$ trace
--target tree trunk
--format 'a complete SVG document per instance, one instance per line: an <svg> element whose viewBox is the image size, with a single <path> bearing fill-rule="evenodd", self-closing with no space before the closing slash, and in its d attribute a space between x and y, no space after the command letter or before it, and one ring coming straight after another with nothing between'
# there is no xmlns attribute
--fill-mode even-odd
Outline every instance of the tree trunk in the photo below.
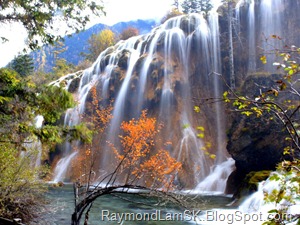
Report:
<svg viewBox="0 0 300 225"><path fill-rule="evenodd" d="M74 209L74 213L72 215L71 221L72 221L71 225L79 225L78 214L77 206L78 202L78 184L76 181L73 185L74 195L74 205L75 205Z"/></svg>

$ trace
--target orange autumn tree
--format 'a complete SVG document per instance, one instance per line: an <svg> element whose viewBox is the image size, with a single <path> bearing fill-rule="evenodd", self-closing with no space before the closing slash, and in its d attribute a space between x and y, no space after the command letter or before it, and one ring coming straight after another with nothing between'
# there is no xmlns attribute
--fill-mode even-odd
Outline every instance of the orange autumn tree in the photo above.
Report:
<svg viewBox="0 0 300 225"><path fill-rule="evenodd" d="M111 103L106 106L101 105L101 98L97 95L97 91L96 86L93 86L90 91L91 97L91 104L87 106L89 113L82 115L82 121L86 123L88 127L93 133L93 139L91 143L84 143L79 147L78 152L76 159L72 161L73 173L73 179L78 180L82 183L88 183L93 181L96 177L95 167L96 159L99 158L99 154L101 154L101 149L100 147L103 140L103 136L108 125L112 118L112 112L111 114L113 108Z"/></svg>
<svg viewBox="0 0 300 225"><path fill-rule="evenodd" d="M92 114L90 118L91 120L90 122L93 124L94 128L94 132L99 133L103 133L107 127L109 123L112 118L112 113L111 113L113 108L111 103L106 107L101 106L98 95L97 96L97 91L96 86L93 86L91 89L92 105L91 114Z"/></svg>
<svg viewBox="0 0 300 225"><path fill-rule="evenodd" d="M140 118L122 122L121 129L124 132L120 136L120 144L121 148L116 147L114 143L110 143L116 158L117 162L116 166L113 172L108 172L106 176L101 178L102 180L95 182L91 185L92 180L89 180L85 188L76 182L74 186L75 207L72 216L72 225L79 225L84 212L85 214L85 224L87 224L89 213L94 201L101 196L113 194L115 197L117 193L127 193L131 190L144 190L146 195L157 196L160 200L170 201L180 205L183 199L168 191L173 189L173 180L181 168L181 163L176 161L166 150L162 149L155 151L156 146L155 139L158 135L162 126L156 122L156 119L147 117L147 111L142 111Z"/></svg>
<svg viewBox="0 0 300 225"><path fill-rule="evenodd" d="M112 144L111 145L120 166L120 173L125 174L125 184L131 184L135 182L137 183L142 181L147 187L155 188L160 187L167 188L167 189L171 188L175 176L181 168L181 163L176 161L173 157L170 156L169 152L163 149L159 150L156 154L151 154L155 147L155 139L160 131L161 125L156 123L156 119L147 117L147 112L145 109L138 120L132 118L129 122L124 121L121 125L121 129L124 135L120 135L120 140L122 148L122 153Z"/></svg>

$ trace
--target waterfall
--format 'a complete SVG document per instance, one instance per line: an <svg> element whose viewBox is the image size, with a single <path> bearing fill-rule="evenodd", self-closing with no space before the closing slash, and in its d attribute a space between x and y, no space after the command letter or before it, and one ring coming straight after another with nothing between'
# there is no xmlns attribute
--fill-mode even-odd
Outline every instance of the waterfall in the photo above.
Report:
<svg viewBox="0 0 300 225"><path fill-rule="evenodd" d="M234 27L236 31L236 34L240 34L241 30L240 23L241 25L241 17L240 10L241 6L244 2L242 1L238 1L240 2L237 2L235 9L235 20Z"/></svg>
<svg viewBox="0 0 300 225"><path fill-rule="evenodd" d="M121 48L118 50L121 51L127 49L128 49L129 58L128 61L128 66L124 80L114 103L113 118L109 133L115 137L115 133L118 132L119 128L124 117L126 100L129 90L130 86L130 82L132 77L135 65L140 56L141 52L141 43L139 44L137 49L133 49L136 42L139 37L135 37L130 39L129 38L127 45L125 45ZM111 139L112 136L109 136L109 139Z"/></svg>
<svg viewBox="0 0 300 225"><path fill-rule="evenodd" d="M35 163L35 167L39 167L41 165L42 151L42 144L40 140L36 140L38 141L35 141L33 147L34 145L34 148L38 150L38 152ZM44 117L40 115L39 115L35 117L34 124L36 128L41 128L43 124L44 120Z"/></svg>
<svg viewBox="0 0 300 225"><path fill-rule="evenodd" d="M203 180L197 185L193 192L198 193L209 192L224 193L225 193L225 191L227 179L234 169L235 163L235 162L232 158L228 158L227 160L220 164L218 164L211 169L211 173Z"/></svg>
<svg viewBox="0 0 300 225"><path fill-rule="evenodd" d="M148 53L145 60L144 61L140 74L140 80L138 86L139 84L138 94L137 99L138 97L137 104L137 111L141 111L144 106L145 90L146 88L148 71L152 61L155 56L156 45L159 39L163 32L163 31L158 29L154 36L154 34L150 34L149 37L145 38L146 39L151 39L148 50Z"/></svg>
<svg viewBox="0 0 300 225"><path fill-rule="evenodd" d="M247 18L247 26L245 38L249 39L247 48L248 52L248 72L254 72L258 70L262 70L270 72L274 72L276 68L272 65L275 60L275 50L283 48L283 44L280 40L281 36L283 35L282 31L284 18L284 13L283 0L259 0L261 1L251 0L247 1L245 0L241 0L236 4L236 9L237 27L241 27L240 22L241 24L240 18ZM268 59L266 65L261 65L261 63L258 63L261 55L266 55Z"/></svg>
<svg viewBox="0 0 300 225"><path fill-rule="evenodd" d="M255 2L256 1L252 0L249 6L248 19L248 32L249 50L249 58L248 71L255 71L256 69L256 48L257 48L255 39L256 37L255 32L254 32L256 28L255 25Z"/></svg>
<svg viewBox="0 0 300 225"><path fill-rule="evenodd" d="M21 157L30 157L32 160L31 166L33 167L37 167L41 166L42 150L42 144L40 140L35 136L33 136L31 137L26 139L26 141L23 145L26 150L21 152ZM41 128L43 124L44 118L43 116L39 115L34 118L34 127L37 128Z"/></svg>
<svg viewBox="0 0 300 225"><path fill-rule="evenodd" d="M212 55L212 60L213 68L211 76L213 76L213 80L214 96L217 99L222 97L223 92L220 86L222 81L219 76L221 73L222 75L221 68L220 41L219 24L219 16L217 12L218 8L214 7L211 11L209 16L210 28L212 35L212 51L211 49ZM217 152L216 157L217 155L216 162L218 164L224 162L226 159L226 154L225 144L226 146L224 128L225 130L224 120L225 122L223 111L224 111L222 103L216 100L215 107L216 123L217 141Z"/></svg>
<svg viewBox="0 0 300 225"><path fill-rule="evenodd" d="M55 168L54 173L55 175L53 181L53 182L57 183L56 182L64 181L66 179L66 175L68 171L68 168L73 158L76 156L77 152L76 151L72 153L71 154L66 156L59 160Z"/></svg>
<svg viewBox="0 0 300 225"><path fill-rule="evenodd" d="M207 169L204 176L197 176L201 178L192 193L196 193L213 192L220 193L224 193L225 191L227 179L231 173L234 169L234 161L232 158L228 158L226 151L226 145L224 117L224 111L223 104L217 100L214 104L214 124L216 135L216 159L214 164L208 164L204 166L203 162L198 164ZM213 96L217 99L222 97L223 92L221 88L221 84L222 80L220 79L221 69L220 41L219 24L219 16L217 12L218 7L222 3L219 1L214 1L214 7L210 12L208 17L209 27L205 29L207 34L206 41L204 41L209 49L205 51L207 55L207 63L212 65L208 71L213 81ZM206 35L200 35L203 37Z"/></svg>
<svg viewBox="0 0 300 225"><path fill-rule="evenodd" d="M282 43L277 40L279 39L273 38L271 37L274 35L280 37L282 36L282 27L283 11L282 13L283 5L283 0L262 0L261 3L260 8L262 17L261 26L261 39L263 51L263 53L268 54L269 52L273 52L273 54L272 55L268 57L268 63L263 68L267 71L275 71L276 68L273 65L274 60L275 62L276 55L274 54L276 49L280 49L283 47Z"/></svg>
<svg viewBox="0 0 300 225"><path fill-rule="evenodd" d="M80 117L84 112L85 106L85 102L88 92L93 85L95 81L95 76L90 76L90 71L89 69L85 71L84 70L82 78L80 82L77 96L78 104L75 108L69 109L66 111L64 119L64 126L69 127L80 124ZM63 181L65 180L67 175L68 169L72 160L76 155L77 148L73 147L79 145L78 141L74 142L74 145L68 141L63 144L63 148L64 152L63 152L62 156L57 163L54 170L53 179L54 182ZM86 82L86 85L83 85L83 83L87 77L92 78L88 80L91 82ZM67 84L67 88L68 88L73 79L70 79ZM72 76L73 78L73 74L66 77Z"/></svg>
<svg viewBox="0 0 300 225"><path fill-rule="evenodd" d="M183 164L184 172L187 176L177 178L190 188L194 188L211 173L223 173L218 169L213 172L212 168L218 168L226 163L224 121L221 103L216 103L208 113L214 119L215 131L212 137L216 142L214 151L217 157L215 162L202 151L205 146L204 141L197 136L197 126L193 110L194 105L192 95L192 87L197 83L201 90L202 80L205 84L204 88L215 97L219 97L223 94L219 84L220 79L213 74L221 73L221 66L218 15L215 9L206 21L202 15L194 14L172 18L153 30L149 34L133 37L125 41L120 41L114 46L103 51L92 66L82 72L78 90L75 94L79 104L74 108L67 111L65 115L65 126L70 126L78 124L85 109L88 93L94 85L104 99L114 99L113 112L113 117L105 137L107 141L116 144L122 121L138 117L143 109L147 109L151 115L156 116L158 122L163 124L161 138L166 142L171 140L170 154ZM78 152L72 147L71 143L65 143L64 149L54 171L54 181L67 180L71 162L78 156ZM101 153L97 162L99 177L100 171L111 172L114 158L110 146L98 146ZM198 74L199 66L191 65L198 60L204 69Z"/></svg>
<svg viewBox="0 0 300 225"><path fill-rule="evenodd" d="M298 193L292 192L290 191L299 189L299 183L292 181L293 177L297 176L296 172L292 173L286 177L280 172L276 171L271 173L270 177L274 176L274 174L279 178L278 180L269 178L265 181L261 181L258 185L258 190L247 198L241 204L238 209L243 212L248 213L261 213L264 215L268 215L268 211L276 209L279 211L286 208L288 214L297 215L300 211L300 204L299 197ZM266 202L265 199L266 194L270 195L274 195L273 192L276 191L279 193L282 188L281 185L287 185L283 189L287 192L284 194L287 199L283 198L280 202ZM287 197L290 196L292 197L290 198L296 202L290 202ZM297 224L295 222L290 224Z"/></svg>

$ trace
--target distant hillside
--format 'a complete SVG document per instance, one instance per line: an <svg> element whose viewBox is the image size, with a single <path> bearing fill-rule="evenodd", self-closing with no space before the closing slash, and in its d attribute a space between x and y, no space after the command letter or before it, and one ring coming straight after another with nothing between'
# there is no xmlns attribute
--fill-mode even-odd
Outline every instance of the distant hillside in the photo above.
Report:
<svg viewBox="0 0 300 225"><path fill-rule="evenodd" d="M87 52L87 48L88 48L87 44L89 37L93 34L98 34L101 30L106 29L110 29L114 32L118 34L122 32L125 28L132 27L139 29L140 34L144 34L149 32L157 23L153 20L136 20L138 21L121 22L116 24L112 26L108 26L103 24L97 24L88 29L77 34L74 34L70 37L65 37L65 41L64 43L67 50L59 55L59 58L63 58L67 60L67 62L77 65L83 58L80 53ZM35 68L37 69L43 64L44 71L49 72L52 68L54 64L54 53L53 55L54 47L52 46L44 46L42 49L31 53L35 63Z"/></svg>

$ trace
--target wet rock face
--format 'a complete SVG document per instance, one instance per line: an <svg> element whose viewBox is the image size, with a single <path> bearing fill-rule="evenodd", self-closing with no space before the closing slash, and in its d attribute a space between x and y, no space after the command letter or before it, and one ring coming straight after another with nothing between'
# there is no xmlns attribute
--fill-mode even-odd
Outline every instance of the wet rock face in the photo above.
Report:
<svg viewBox="0 0 300 225"><path fill-rule="evenodd" d="M268 118L256 118L241 116L237 116L234 121L228 135L229 139L227 146L228 151L231 156L235 159L236 163L236 167L240 174L241 173L246 174L252 171L269 170L275 169L277 163L282 159L284 146L282 135L284 135L285 131L281 124L277 124L273 122L268 121Z"/></svg>
<svg viewBox="0 0 300 225"><path fill-rule="evenodd" d="M70 84L68 90L70 93L75 93L78 89L80 82L80 77L77 77L73 79Z"/></svg>
<svg viewBox="0 0 300 225"><path fill-rule="evenodd" d="M240 115L240 112L235 112L231 114L233 121L228 131L227 136L228 137L227 150L235 161L236 166L236 170L230 177L228 183L228 192L232 193L236 187L241 184L248 173L253 171L274 170L277 164L285 158L288 158L283 153L284 149L289 143L284 141L286 136L289 136L282 123L275 118L269 119L272 115L265 113L262 117ZM248 76L241 88L243 95L251 97L258 96L260 88L257 87L260 86L263 93L274 84L279 77L279 75L264 76L263 74Z"/></svg>
<svg viewBox="0 0 300 225"><path fill-rule="evenodd" d="M130 52L127 50L123 50L120 57L118 62L118 66L122 69L127 70L128 65L128 61L130 57Z"/></svg>

